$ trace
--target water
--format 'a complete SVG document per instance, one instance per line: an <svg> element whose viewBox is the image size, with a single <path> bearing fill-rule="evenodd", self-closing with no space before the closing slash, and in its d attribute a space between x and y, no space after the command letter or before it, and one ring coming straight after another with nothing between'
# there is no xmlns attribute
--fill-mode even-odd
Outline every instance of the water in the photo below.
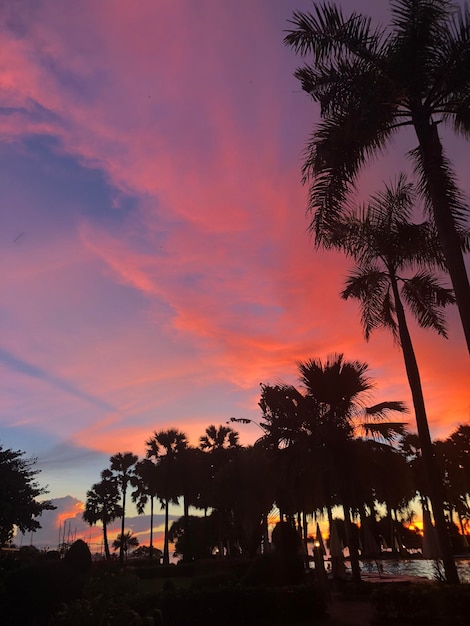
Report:
<svg viewBox="0 0 470 626"><path fill-rule="evenodd" d="M432 560L422 559L411 559L407 560L401 559L380 559L376 561L367 561L361 562L361 570L365 573L376 573L378 565L383 573L396 576L403 575L418 576L430 579L436 579L436 562ZM456 563L460 581L464 583L470 583L470 558L457 558ZM443 574L444 569L441 564L440 569Z"/></svg>

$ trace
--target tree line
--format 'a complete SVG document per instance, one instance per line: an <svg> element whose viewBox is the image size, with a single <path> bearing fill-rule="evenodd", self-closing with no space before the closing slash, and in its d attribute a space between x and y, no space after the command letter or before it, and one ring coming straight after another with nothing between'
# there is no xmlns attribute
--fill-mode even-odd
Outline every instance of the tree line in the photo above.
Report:
<svg viewBox="0 0 470 626"><path fill-rule="evenodd" d="M254 556L268 536L269 515L275 507L280 518L296 527L306 546L309 535L309 521L327 518L331 529L334 523L334 511L341 506L343 513L344 539L349 548L353 569L359 568L358 528L374 531L381 520L388 520L382 527L392 529L387 539L391 547L403 541L396 534L405 520L411 521L417 497L425 511L430 511L419 437L407 430L405 422L399 419L406 411L404 404L397 400L383 401L369 406L366 401L373 386L367 363L346 360L343 355L333 355L325 360L313 359L298 363L299 385L261 385L260 438L251 446L240 445L238 432L227 424L208 426L196 446L191 446L185 433L177 429L156 431L146 442L146 457L142 459L130 452L118 453L110 457L110 467L102 471L102 480L88 490L84 518L90 524L102 523L106 557L110 557L106 533L109 522L121 517L121 532L124 536L126 501L129 494L141 515L150 506L150 554L154 548L153 533L154 503L159 502L164 511L163 563L169 564L169 541L176 542L177 553L186 561L211 556L214 551L230 556ZM462 536L466 536L470 513L470 425L461 425L446 440L433 442L433 450L443 476L446 528L450 535L457 534L456 519ZM169 528L169 507L182 502L184 515ZM236 422L249 422L253 420L231 418Z"/></svg>

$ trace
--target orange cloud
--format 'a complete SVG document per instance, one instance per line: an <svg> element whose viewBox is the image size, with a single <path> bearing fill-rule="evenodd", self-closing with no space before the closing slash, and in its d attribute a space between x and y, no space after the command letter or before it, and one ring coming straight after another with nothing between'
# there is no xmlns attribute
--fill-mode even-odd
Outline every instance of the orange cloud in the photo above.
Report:
<svg viewBox="0 0 470 626"><path fill-rule="evenodd" d="M58 513L56 517L56 521L55 526L59 527L68 520L69 520L81 515L85 509L84 503L80 501L76 501L67 510L62 510Z"/></svg>

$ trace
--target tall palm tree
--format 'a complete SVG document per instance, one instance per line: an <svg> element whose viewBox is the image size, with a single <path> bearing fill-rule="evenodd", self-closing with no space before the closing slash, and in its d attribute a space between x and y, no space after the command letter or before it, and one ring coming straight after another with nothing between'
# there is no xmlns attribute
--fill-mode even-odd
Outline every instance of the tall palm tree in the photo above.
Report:
<svg viewBox="0 0 470 626"><path fill-rule="evenodd" d="M94 484L91 489L87 492L85 507L83 514L83 518L88 524L93 525L101 521L103 532L103 539L105 554L107 560L111 559L107 534L107 526L115 519L121 517L123 513L122 508L119 503L120 497L118 486L110 470L104 470L102 473L102 478L101 482Z"/></svg>
<svg viewBox="0 0 470 626"><path fill-rule="evenodd" d="M138 456L130 452L126 452L124 453L118 453L110 457L110 469L116 477L116 479L119 485L122 497L121 535L124 536L125 522L126 499L127 489L128 485L135 473L135 466L138 460ZM123 564L124 560L124 552L122 544L121 546L119 556L120 563Z"/></svg>
<svg viewBox="0 0 470 626"><path fill-rule="evenodd" d="M169 430L154 431L153 436L146 441L147 449L147 458L154 458L156 459L160 476L160 496L165 512L164 538L163 565L169 565L169 506L170 502L178 503L178 491L175 460L178 454L179 454L188 447L188 441L185 433L176 429L167 429Z"/></svg>
<svg viewBox="0 0 470 626"><path fill-rule="evenodd" d="M331 487L335 484L339 492L344 512L344 516L350 549L352 574L355 580L360 581L359 555L351 517L353 504L351 497L355 465L353 439L356 432L360 432L387 440L393 439L394 435L403 431L403 423L387 421L389 413L393 411L403 412L407 409L401 401L386 401L369 407L365 404L374 385L368 374L368 366L365 362L345 360L343 354L329 356L324 362L320 359L312 359L298 362L301 382L308 397L314 400L318 408L317 415L313 414L316 423L311 426L319 442L318 451L321 455L321 462L324 467L325 479Z"/></svg>
<svg viewBox="0 0 470 626"><path fill-rule="evenodd" d="M154 553L153 542L154 499L158 496L160 486L158 468L154 462L147 458L141 460L136 464L135 471L135 477L132 482L135 488L132 494L132 500L136 503L138 515L143 514L145 507L150 499L150 558Z"/></svg>
<svg viewBox="0 0 470 626"><path fill-rule="evenodd" d="M356 261L357 267L348 278L342 295L344 299L353 298L360 301L364 333L367 340L374 329L384 327L391 330L401 347L413 402L427 480L427 490L431 501L447 578L455 582L457 574L444 516L442 494L442 480L435 462L419 370L403 303L407 304L422 328L432 328L445 338L446 330L443 308L455 300L451 290L441 286L435 275L426 267L440 263L439 254L433 229L429 223L415 224L410 222L414 204L413 188L402 175L394 186L386 186L383 192L374 196L366 206L354 213L349 213L339 222L330 241Z"/></svg>
<svg viewBox="0 0 470 626"><path fill-rule="evenodd" d="M295 71L303 87L320 106L322 121L310 137L303 168L304 182L310 182L309 209L313 214L311 226L318 245L328 239L329 228L342 214L362 166L386 147L399 129L408 126L414 131L419 145L410 153L419 178L419 187L433 216L453 286L468 347L470 352L470 287L462 251L462 237L468 212L457 186L450 162L445 155L438 131L439 124L449 124L455 132L466 136L470 135L470 13L467 7L458 9L451 0L395 0L390 4L393 18L390 28L373 28L369 17L356 12L345 18L339 7L331 3L315 3L311 13L293 12L293 27L284 41L303 57L310 55L312 61Z"/></svg>
<svg viewBox="0 0 470 626"><path fill-rule="evenodd" d="M389 411L402 412L406 410L402 402L385 402L366 408L365 403L373 384L368 376L368 365L357 361L346 361L342 355L333 355L324 362L320 359L312 359L298 363L303 392L290 385L263 386L260 404L265 422L261 424L266 434L258 442L269 449L282 454L283 468L294 486L296 500L313 509L326 507L331 528L333 526L332 505L342 504L347 527L354 579L361 580L357 547L351 519L353 476L356 464L353 438L359 433L389 441L404 428L402 422L387 422ZM313 478L310 497L297 488L297 482ZM313 466L313 472L297 472L303 466ZM302 461L299 466L291 461L296 458Z"/></svg>

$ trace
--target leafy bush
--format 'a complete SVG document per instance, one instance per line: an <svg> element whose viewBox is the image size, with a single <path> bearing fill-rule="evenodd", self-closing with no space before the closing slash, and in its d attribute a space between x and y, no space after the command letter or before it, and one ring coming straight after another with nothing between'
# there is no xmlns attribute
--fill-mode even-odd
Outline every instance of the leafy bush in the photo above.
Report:
<svg viewBox="0 0 470 626"><path fill-rule="evenodd" d="M64 608L56 617L51 626L139 626L150 623L167 626L221 626L265 626L273 624L294 624L307 621L312 622L326 613L326 605L324 599L310 586L280 589L238 586L211 589L174 589L157 594L135 594L131 596L115 595L111 597L98 596L76 602Z"/></svg>
<svg viewBox="0 0 470 626"><path fill-rule="evenodd" d="M374 608L374 617L373 624L383 626L393 625L408 626L416 626L420 624L426 624L426 626L446 626L450 624L454 626L467 626L470 613L470 585L449 586L426 583L421 585L414 584L406 585L380 585L372 595L372 600Z"/></svg>
<svg viewBox="0 0 470 626"><path fill-rule="evenodd" d="M292 624L323 616L326 611L326 605L322 596L311 586L284 588L245 587L238 585L211 589L200 589L179 590L162 594L159 600L165 626L218 626L222 623L226 626L259 626L271 624Z"/></svg>

